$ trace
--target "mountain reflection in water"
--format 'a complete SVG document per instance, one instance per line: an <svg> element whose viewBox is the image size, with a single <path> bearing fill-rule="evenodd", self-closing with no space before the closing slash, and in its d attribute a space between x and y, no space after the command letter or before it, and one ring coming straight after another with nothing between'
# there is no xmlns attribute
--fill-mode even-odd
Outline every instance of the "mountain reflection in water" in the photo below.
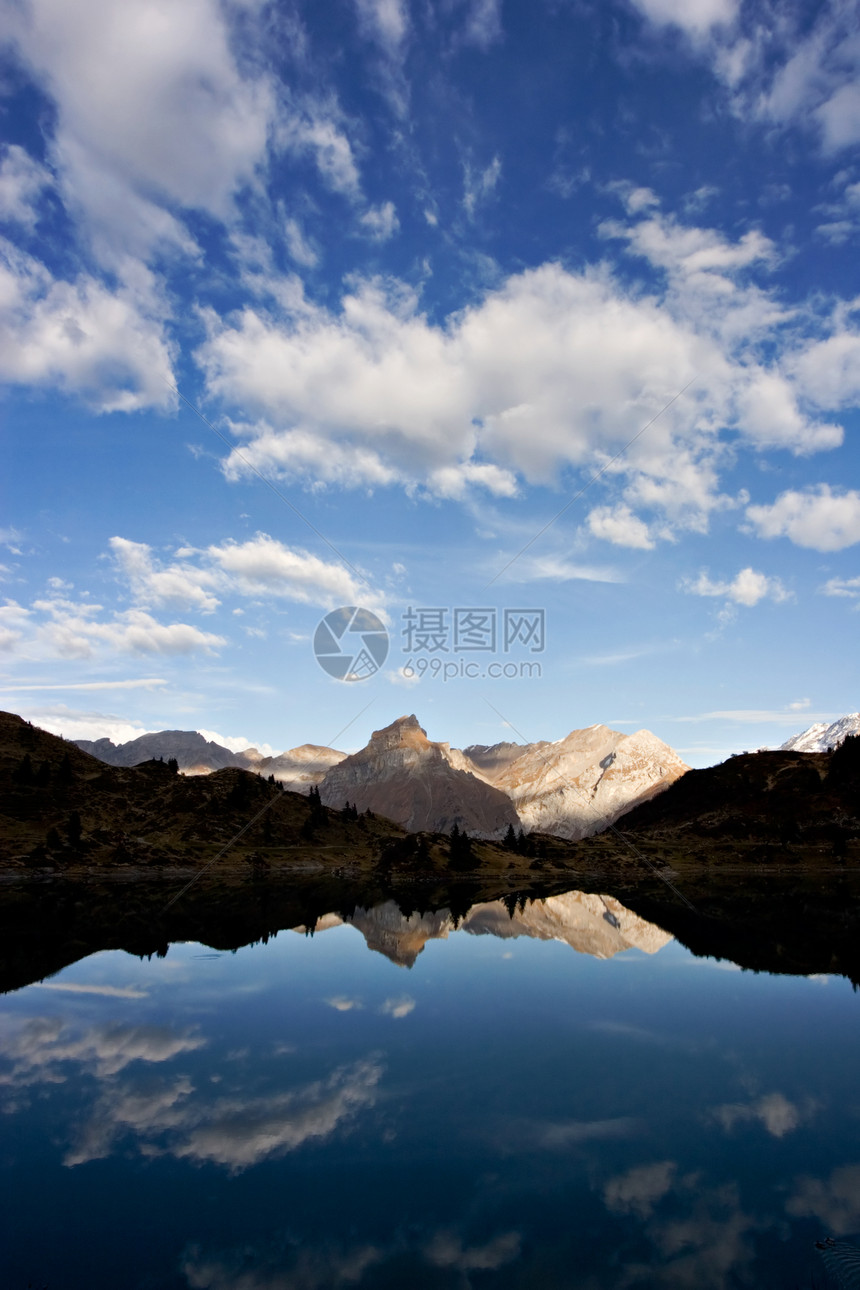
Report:
<svg viewBox="0 0 860 1290"><path fill-rule="evenodd" d="M855 905L844 883L817 888L799 880L790 885L692 891L696 912L671 906L661 889L524 893L453 889L432 894L355 891L339 904L331 887L299 889L252 883L198 892L161 922L165 893L128 887L5 892L4 970L20 982L53 958L63 970L0 999L0 1106L5 1131L0 1167L6 1229L0 1249L0 1285L16 1290L48 1284L68 1290L413 1290L650 1290L811 1287L850 1262L860 1227L860 1123L855 1085L860 1059L859 1003L850 983L826 970L850 960ZM708 944L783 968L782 974L743 972L705 953ZM783 970L800 962L814 977Z"/></svg>
<svg viewBox="0 0 860 1290"><path fill-rule="evenodd" d="M447 910L423 914L404 915L395 901L389 901L370 909L357 909L345 919L336 914L323 915L313 928L302 926L291 930L317 934L338 925L351 924L362 933L369 949L381 953L395 963L411 969L428 940L446 939L455 930L477 936L489 935L503 939L530 938L563 942L578 952L604 960L633 947L652 955L672 939L671 934L637 916L613 897L576 891L549 898L506 903L501 900L474 904L461 920Z"/></svg>

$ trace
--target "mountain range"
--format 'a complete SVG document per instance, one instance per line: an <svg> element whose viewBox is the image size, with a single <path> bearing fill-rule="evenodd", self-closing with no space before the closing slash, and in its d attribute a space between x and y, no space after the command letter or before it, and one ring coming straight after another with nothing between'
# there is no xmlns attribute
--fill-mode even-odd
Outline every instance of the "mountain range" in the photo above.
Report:
<svg viewBox="0 0 860 1290"><path fill-rule="evenodd" d="M116 746L108 740L76 741L78 747L113 766L130 766L152 758L175 759L184 774L203 774L233 766L274 778L292 791L305 792L318 785L323 804L339 808L347 802L395 821L409 831L449 832L455 826L476 836L500 840L510 828L537 831L574 841L600 831L633 807L660 792L690 769L670 747L645 729L628 736L600 724L572 732L561 741L524 744L471 745L462 751L429 739L413 713L373 733L365 748L351 755L309 743L272 757L265 757L253 748L235 753L195 732L162 731Z"/></svg>
<svg viewBox="0 0 860 1290"><path fill-rule="evenodd" d="M818 753L830 751L839 746L849 736L860 734L860 713L853 713L842 717L830 724L823 722L815 723L799 734L792 737L780 746L782 750L787 751Z"/></svg>
<svg viewBox="0 0 860 1290"><path fill-rule="evenodd" d="M530 938L565 943L577 952L604 960L633 947L652 955L672 940L671 934L633 913L612 896L574 891L540 899L515 901L498 900L475 903L460 920L447 909L429 912L404 914L393 899L368 909L359 907L346 917L332 913L322 916L312 928L315 934L346 923L357 928L365 938L368 948L384 955L398 965L411 969L428 940L446 939L456 930L478 936L489 935L502 939ZM290 930L305 934L312 929L302 926Z"/></svg>

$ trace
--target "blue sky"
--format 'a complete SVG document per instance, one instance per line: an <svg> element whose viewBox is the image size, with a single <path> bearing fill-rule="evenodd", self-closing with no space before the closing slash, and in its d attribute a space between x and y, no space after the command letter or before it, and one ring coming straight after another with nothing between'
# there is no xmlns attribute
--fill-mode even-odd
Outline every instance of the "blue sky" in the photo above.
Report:
<svg viewBox="0 0 860 1290"><path fill-rule="evenodd" d="M319 0L0 0L5 35L0 66L0 370L4 459L0 704L67 736L128 738L153 728L196 728L278 750L308 741L353 748L400 713L416 711L431 737L455 744L556 738L600 720L628 732L645 725L699 766L856 709L860 518L860 14L855 3L769 5L755 0ZM317 666L311 641L324 613L354 604L378 613L392 636L387 662L368 680L339 683ZM545 649L455 650L454 609L545 610ZM403 652L408 607L449 610L435 654ZM444 680L429 670L434 658L479 672ZM492 662L517 675L486 676Z"/></svg>

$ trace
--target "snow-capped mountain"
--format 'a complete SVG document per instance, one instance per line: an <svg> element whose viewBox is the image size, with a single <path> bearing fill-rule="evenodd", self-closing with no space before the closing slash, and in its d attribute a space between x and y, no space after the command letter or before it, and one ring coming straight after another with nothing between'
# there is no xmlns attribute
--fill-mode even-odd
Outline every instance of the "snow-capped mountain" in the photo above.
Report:
<svg viewBox="0 0 860 1290"><path fill-rule="evenodd" d="M860 713L853 713L842 717L830 724L819 722L812 725L804 731L792 737L781 745L781 750L816 753L829 751L837 747L850 735L860 735Z"/></svg>

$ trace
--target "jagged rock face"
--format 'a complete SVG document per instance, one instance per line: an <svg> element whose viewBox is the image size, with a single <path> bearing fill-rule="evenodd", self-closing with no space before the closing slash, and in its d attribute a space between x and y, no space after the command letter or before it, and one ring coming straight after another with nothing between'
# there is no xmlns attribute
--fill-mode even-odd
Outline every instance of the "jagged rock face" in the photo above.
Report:
<svg viewBox="0 0 860 1290"><path fill-rule="evenodd" d="M341 808L346 801L393 820L412 831L449 832L455 824L469 834L492 839L502 838L510 825L519 828L519 819L508 795L472 773L466 758L447 744L430 742L414 715L401 718L374 734L366 747L331 769L319 786L323 804Z"/></svg>
<svg viewBox="0 0 860 1290"><path fill-rule="evenodd" d="M577 952L605 960L632 947L653 955L672 939L671 935L627 909L613 897L573 891L564 895L526 902L511 914L502 900L475 904L458 925L447 909L432 913L404 915L393 900L369 909L357 909L347 919L331 914L318 921L314 929L315 934L345 922L357 928L363 935L369 948L384 955L397 965L411 968L428 940L445 939L457 929L473 935L490 935L505 939L524 937L563 942ZM294 930L305 933L308 929L302 927Z"/></svg>
<svg viewBox="0 0 860 1290"><path fill-rule="evenodd" d="M645 729L628 736L600 724L573 732L564 739L553 743L542 742L524 746L505 744L468 748L465 753L476 774L509 794L524 827L575 841L601 831L631 808L661 792L690 768L671 748Z"/></svg>
<svg viewBox="0 0 860 1290"><path fill-rule="evenodd" d="M817 753L831 751L840 745L850 735L860 735L860 713L853 713L845 716L830 724L823 722L816 723L801 733L792 737L781 746L781 750L786 751Z"/></svg>
<svg viewBox="0 0 860 1290"><path fill-rule="evenodd" d="M96 741L77 740L76 746L107 764L118 766L135 766L146 760L176 758L180 772L191 775L208 773L225 768L238 768L268 776L273 774L290 791L307 793L312 785L320 783L328 770L347 754L321 746L306 744L272 757L264 757L255 747L235 753L193 731L162 731L145 735L117 746L107 738Z"/></svg>

